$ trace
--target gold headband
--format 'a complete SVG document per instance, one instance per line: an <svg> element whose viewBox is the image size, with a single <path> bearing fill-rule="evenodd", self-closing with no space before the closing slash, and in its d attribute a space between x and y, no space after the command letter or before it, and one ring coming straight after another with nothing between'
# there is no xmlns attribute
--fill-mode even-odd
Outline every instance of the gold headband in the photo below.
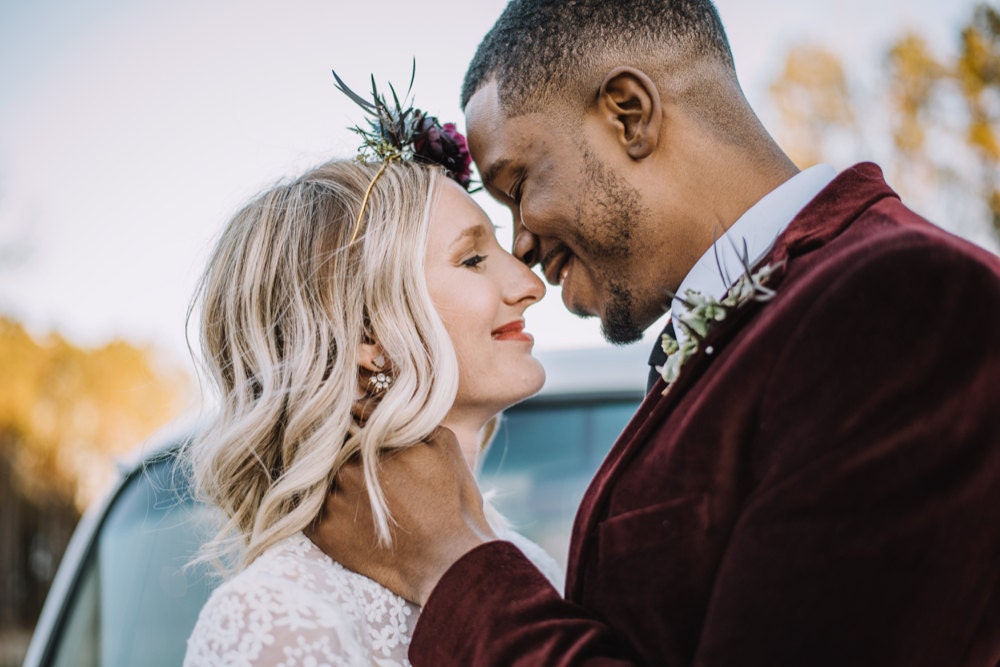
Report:
<svg viewBox="0 0 1000 667"><path fill-rule="evenodd" d="M361 222L365 209L375 185L379 178L385 171L391 160L385 160L382 165L368 186L358 213L352 236L349 242L348 246L353 245L359 233Z"/></svg>
<svg viewBox="0 0 1000 667"><path fill-rule="evenodd" d="M367 129L359 126L352 128L363 140L358 156L360 160L378 160L383 164L367 188L360 208L349 245L354 243L360 232L361 221L375 185L391 162L413 160L442 166L448 176L469 192L471 183L471 159L465 138L452 123L441 124L438 119L414 107L409 99L415 75L415 60L409 88L401 103L393 86L389 85L393 101L392 107L379 92L372 75L372 101L366 100L349 88L335 72L336 87L370 116Z"/></svg>

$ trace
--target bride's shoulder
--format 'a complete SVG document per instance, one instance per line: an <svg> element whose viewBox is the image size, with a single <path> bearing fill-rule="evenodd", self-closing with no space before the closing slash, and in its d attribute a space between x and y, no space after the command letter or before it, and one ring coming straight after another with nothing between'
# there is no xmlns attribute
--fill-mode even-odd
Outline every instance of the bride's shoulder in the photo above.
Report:
<svg viewBox="0 0 1000 667"><path fill-rule="evenodd" d="M185 667L215 664L214 658L231 651L246 652L251 664L278 664L268 662L272 653L291 641L300 646L317 642L318 648L352 654L362 651L362 634L353 597L343 585L335 564L322 558L322 552L300 533L274 544L246 568L218 587L203 607L189 642ZM294 637L284 637L293 627L298 634Z"/></svg>
<svg viewBox="0 0 1000 667"><path fill-rule="evenodd" d="M338 600L337 592L346 586L348 573L344 568L330 559L302 533L298 532L272 545L244 569L220 585L213 593L212 598L254 595L259 598L265 594L281 599L305 597L315 597L330 601Z"/></svg>

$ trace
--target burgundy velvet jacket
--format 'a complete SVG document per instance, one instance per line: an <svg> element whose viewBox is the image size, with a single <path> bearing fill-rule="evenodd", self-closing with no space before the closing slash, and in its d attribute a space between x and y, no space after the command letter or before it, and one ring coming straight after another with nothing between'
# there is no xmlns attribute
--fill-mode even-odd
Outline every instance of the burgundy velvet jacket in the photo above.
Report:
<svg viewBox="0 0 1000 667"><path fill-rule="evenodd" d="M1000 666L1000 259L941 231L904 207L873 164L860 164L841 174L794 219L764 262L784 265L770 284L777 294L769 303L752 303L714 329L665 396L660 380L613 447L582 501L573 532L564 600L509 542L489 542L466 555L445 574L419 618L409 653L414 666L510 665L967 666Z"/></svg>

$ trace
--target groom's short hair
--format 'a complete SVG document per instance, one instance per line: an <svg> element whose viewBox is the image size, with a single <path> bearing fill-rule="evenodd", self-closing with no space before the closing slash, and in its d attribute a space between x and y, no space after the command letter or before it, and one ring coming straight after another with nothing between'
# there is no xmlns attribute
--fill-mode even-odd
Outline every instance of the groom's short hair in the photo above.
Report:
<svg viewBox="0 0 1000 667"><path fill-rule="evenodd" d="M461 99L463 110L474 93L491 78L496 77L501 105L507 115L519 115L548 102L582 84L595 73L603 74L609 65L630 65L654 74L665 74L696 59L714 59L734 72L732 53L719 15L711 0L512 0L479 46L465 76Z"/></svg>

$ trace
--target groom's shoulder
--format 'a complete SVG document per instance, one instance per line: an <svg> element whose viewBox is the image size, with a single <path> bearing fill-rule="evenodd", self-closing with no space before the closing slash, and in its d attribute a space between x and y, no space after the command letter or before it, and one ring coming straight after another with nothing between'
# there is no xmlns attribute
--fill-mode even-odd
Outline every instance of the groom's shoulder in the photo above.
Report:
<svg viewBox="0 0 1000 667"><path fill-rule="evenodd" d="M924 340L936 339L928 333L931 329L941 339L959 335L973 324L964 313L978 313L975 330L1000 334L1000 257L950 233L907 208L897 197L887 197L862 211L841 233L827 242L790 257L784 279L775 287L775 296L762 310L761 315L747 329L749 345L757 341L803 339L806 348L827 350L834 343L839 349L860 345L871 336L888 337L911 336L920 331ZM984 340L982 345L996 345Z"/></svg>
<svg viewBox="0 0 1000 667"><path fill-rule="evenodd" d="M874 251L882 250L887 253L919 253L925 251L948 254L958 261L972 261L994 266L1000 265L1000 257L951 232L908 207L904 202L896 198L886 198L873 206L860 217L857 226L860 233L858 241L862 243L878 240L885 240L882 244L873 245ZM956 225L961 221L949 221Z"/></svg>
<svg viewBox="0 0 1000 667"><path fill-rule="evenodd" d="M814 257L803 257L796 278L819 282L829 289L839 285L845 288L856 287L859 281L865 281L875 289L883 275L888 280L897 275L907 276L912 287L901 292L912 293L925 281L941 283L957 275L989 284L1000 280L1000 257L940 227L909 208L896 197L883 199L865 210L838 236L816 252Z"/></svg>
<svg viewBox="0 0 1000 667"><path fill-rule="evenodd" d="M853 264L867 260L890 264L920 263L928 255L945 258L958 265L970 263L982 265L994 272L1000 271L1000 259L994 254L947 231L944 227L958 228L964 221L954 218L940 220L942 227L930 221L909 207L887 183L879 166L873 163L860 163L841 172L798 214L779 241L790 258L797 260L799 274L830 268L831 263ZM946 216L961 215L954 212L945 212Z"/></svg>

